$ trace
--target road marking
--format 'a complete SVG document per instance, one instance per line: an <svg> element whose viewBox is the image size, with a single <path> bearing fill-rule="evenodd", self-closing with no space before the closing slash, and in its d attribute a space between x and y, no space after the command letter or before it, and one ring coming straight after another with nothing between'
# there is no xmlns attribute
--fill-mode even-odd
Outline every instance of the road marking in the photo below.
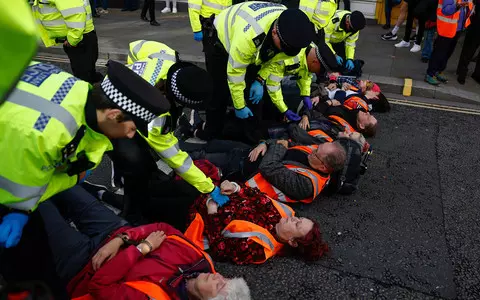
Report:
<svg viewBox="0 0 480 300"><path fill-rule="evenodd" d="M391 103L401 105L414 107L430 109L443 111L454 112L473 115L480 115L480 109L476 109L464 108L453 106L442 105L426 103L419 102L407 100L394 99L390 98L389 101Z"/></svg>

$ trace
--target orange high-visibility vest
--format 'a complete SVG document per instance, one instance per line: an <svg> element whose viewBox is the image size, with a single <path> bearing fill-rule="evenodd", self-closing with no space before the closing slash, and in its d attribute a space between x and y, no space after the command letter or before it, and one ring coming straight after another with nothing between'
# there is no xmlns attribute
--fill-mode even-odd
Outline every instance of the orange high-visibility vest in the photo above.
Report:
<svg viewBox="0 0 480 300"><path fill-rule="evenodd" d="M222 231L222 236L230 238L247 238L247 239L255 242L263 247L265 252L265 259L253 262L256 264L260 264L278 253L282 249L284 245L278 242L270 232L262 227L251 222L242 220L232 220ZM207 246L206 239L203 234L204 226L205 228L204 222L200 214L197 213L194 219L185 232L185 236L196 244L200 248ZM287 217L294 216L295 214L294 210L288 206L272 199L270 199L282 218Z"/></svg>
<svg viewBox="0 0 480 300"><path fill-rule="evenodd" d="M357 96L353 96L344 101L344 102L343 106L348 109L350 110L354 110L359 109L365 111L363 112L367 112L369 111L369 107L367 102L360 97Z"/></svg>
<svg viewBox="0 0 480 300"><path fill-rule="evenodd" d="M443 14L442 10L443 6L443 0L439 0L437 8L437 30L439 35L445 37L451 38L455 37L457 31L458 23L460 16L460 9L452 15L448 16ZM465 28L467 28L470 24L470 17L472 13L473 9L473 3L469 2L468 8L469 10L468 15L466 19ZM457 0L457 3L461 3L463 0Z"/></svg>
<svg viewBox="0 0 480 300"><path fill-rule="evenodd" d="M147 295L150 299L161 300L171 300L171 297L158 285L154 283L146 281L132 281L128 282L122 283L133 288ZM190 247L207 260L210 266L213 273L216 273L214 267L213 262L209 255L200 249L198 249L195 245L181 237L175 235L166 236L167 238L175 240L181 243ZM71 299L73 300L92 300L96 299L89 294L87 294L82 296Z"/></svg>
<svg viewBox="0 0 480 300"><path fill-rule="evenodd" d="M315 129L317 130L311 130L307 132L309 135L317 139L324 140L327 142L333 142L333 139L323 131L319 129Z"/></svg>
<svg viewBox="0 0 480 300"><path fill-rule="evenodd" d="M349 133L356 132L356 130L344 119L338 116L332 115L327 117L332 120L337 122L338 123L345 128L345 133Z"/></svg>

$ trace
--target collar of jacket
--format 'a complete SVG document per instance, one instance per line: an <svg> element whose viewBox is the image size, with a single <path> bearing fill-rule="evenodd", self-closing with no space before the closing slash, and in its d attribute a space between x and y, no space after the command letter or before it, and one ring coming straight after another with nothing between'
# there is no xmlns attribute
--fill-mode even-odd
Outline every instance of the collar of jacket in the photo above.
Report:
<svg viewBox="0 0 480 300"><path fill-rule="evenodd" d="M97 114L96 109L94 105L88 98L84 109L85 115L85 119L87 124L90 128L98 133L102 133L99 128L98 125Z"/></svg>

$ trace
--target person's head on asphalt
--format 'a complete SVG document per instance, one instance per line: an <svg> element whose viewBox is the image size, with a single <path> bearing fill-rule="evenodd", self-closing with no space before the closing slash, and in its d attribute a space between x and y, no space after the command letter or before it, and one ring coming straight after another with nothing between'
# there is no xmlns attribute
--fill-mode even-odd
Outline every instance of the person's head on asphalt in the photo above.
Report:
<svg viewBox="0 0 480 300"><path fill-rule="evenodd" d="M133 138L137 129L144 134L148 133L148 124L158 116L170 110L170 105L163 95L155 88L134 72L120 63L115 61L109 61L108 66L107 75L101 84L94 86L89 95L89 99L87 103L87 123L95 130L99 131L109 138Z"/></svg>
<svg viewBox="0 0 480 300"><path fill-rule="evenodd" d="M251 299L249 287L243 278L237 278L229 279L225 278L219 273L200 273L196 278L188 279L187 281L186 288L188 293L191 298L201 300L249 300Z"/></svg>
<svg viewBox="0 0 480 300"><path fill-rule="evenodd" d="M315 31L314 26L310 21L306 14L297 8L289 8L281 13L279 17L275 22L272 32L272 37L275 47L289 56L295 56L300 52L302 48L306 48L315 38Z"/></svg>
<svg viewBox="0 0 480 300"><path fill-rule="evenodd" d="M358 131L359 131L367 137L374 137L376 134L377 129L377 125L378 123L376 118L368 112L358 111L357 118L357 125Z"/></svg>
<svg viewBox="0 0 480 300"><path fill-rule="evenodd" d="M376 99L372 99L374 100L370 102L372 106L372 111L375 112L389 112L391 109L390 105L388 100L384 94L380 92L377 96Z"/></svg>
<svg viewBox="0 0 480 300"><path fill-rule="evenodd" d="M349 14L345 14L341 22L341 27L347 32L356 32L361 30L365 28L366 22L366 20L363 14L359 11L353 11L353 12Z"/></svg>
<svg viewBox="0 0 480 300"><path fill-rule="evenodd" d="M367 151L370 147L369 143L368 143L363 135L359 132L347 132L341 131L338 133L338 137L339 139L346 138L344 139L349 139L358 143L363 152Z"/></svg>
<svg viewBox="0 0 480 300"><path fill-rule="evenodd" d="M328 246L322 239L320 228L318 223L309 219L301 217L291 216L293 217L284 217L277 223L275 228L277 236L282 243L287 244L291 247L290 250L295 254L302 257L308 261L316 261L328 251Z"/></svg>
<svg viewBox="0 0 480 300"><path fill-rule="evenodd" d="M155 87L164 93L168 100L182 107L185 107L193 109L203 109L204 103L209 102L213 94L213 82L209 73L205 70L191 63L180 61L170 67L166 80L161 80L155 84Z"/></svg>
<svg viewBox="0 0 480 300"><path fill-rule="evenodd" d="M344 148L337 142L327 143L319 144L317 149L313 150L308 156L308 161L311 167L316 170L322 173L329 174L342 168L345 162L346 156Z"/></svg>

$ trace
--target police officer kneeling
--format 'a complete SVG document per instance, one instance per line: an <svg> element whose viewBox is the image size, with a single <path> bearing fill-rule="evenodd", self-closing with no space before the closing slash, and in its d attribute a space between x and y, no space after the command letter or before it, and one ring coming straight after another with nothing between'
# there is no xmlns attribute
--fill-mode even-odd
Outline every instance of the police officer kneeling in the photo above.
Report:
<svg viewBox="0 0 480 300"><path fill-rule="evenodd" d="M30 212L34 211L40 203L84 180L88 173L101 162L104 152L113 149L109 138L132 138L138 128L142 132L147 132L147 124L169 110L170 106L161 93L133 72L118 62L110 61L108 68L108 79L92 90L89 83L82 81L52 65L34 62L27 68L16 87L0 108L0 143L5 146L0 148L0 203L2 219L0 225L0 247L10 248L16 246L20 240L23 228L28 221Z"/></svg>

